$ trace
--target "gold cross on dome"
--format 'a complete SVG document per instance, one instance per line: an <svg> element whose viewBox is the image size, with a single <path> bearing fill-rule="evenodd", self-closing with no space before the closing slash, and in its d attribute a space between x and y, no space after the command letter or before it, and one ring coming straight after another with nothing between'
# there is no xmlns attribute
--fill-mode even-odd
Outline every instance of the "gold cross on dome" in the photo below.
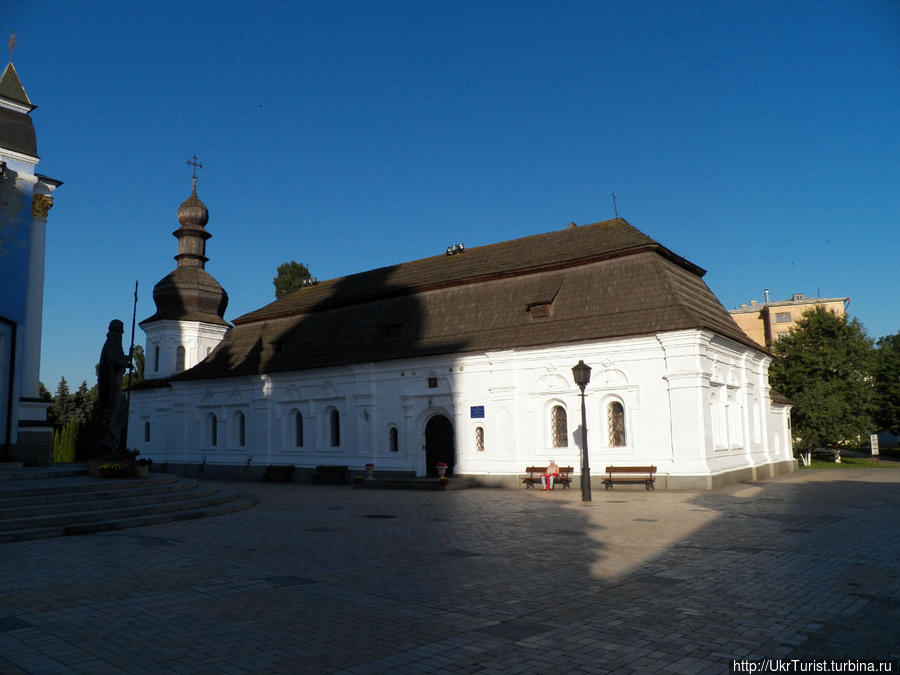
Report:
<svg viewBox="0 0 900 675"><path fill-rule="evenodd" d="M14 31L11 31L11 35L9 41L10 63L12 63L13 53L16 43L16 39Z"/></svg>

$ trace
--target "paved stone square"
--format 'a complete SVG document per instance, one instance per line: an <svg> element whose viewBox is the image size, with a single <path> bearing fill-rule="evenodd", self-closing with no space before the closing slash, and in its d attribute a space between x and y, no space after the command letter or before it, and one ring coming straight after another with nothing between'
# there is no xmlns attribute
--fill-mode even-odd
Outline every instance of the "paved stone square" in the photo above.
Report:
<svg viewBox="0 0 900 675"><path fill-rule="evenodd" d="M340 486L227 484L228 488L255 492L260 502L254 509L226 516L101 534L0 544L0 673L572 673L727 673L734 659L816 658L897 659L900 654L900 469L804 471L779 480L737 485L715 492L595 491L592 503L583 505L577 485L567 491L481 489L438 492L357 489Z"/></svg>

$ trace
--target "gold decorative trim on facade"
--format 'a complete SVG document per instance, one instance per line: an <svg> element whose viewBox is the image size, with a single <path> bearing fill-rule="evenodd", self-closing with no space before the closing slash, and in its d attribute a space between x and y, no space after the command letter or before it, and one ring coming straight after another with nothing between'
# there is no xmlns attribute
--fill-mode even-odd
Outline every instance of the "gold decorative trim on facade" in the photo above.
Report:
<svg viewBox="0 0 900 675"><path fill-rule="evenodd" d="M53 198L48 195L41 195L33 195L32 210L32 216L46 219L48 215L49 211L53 204Z"/></svg>

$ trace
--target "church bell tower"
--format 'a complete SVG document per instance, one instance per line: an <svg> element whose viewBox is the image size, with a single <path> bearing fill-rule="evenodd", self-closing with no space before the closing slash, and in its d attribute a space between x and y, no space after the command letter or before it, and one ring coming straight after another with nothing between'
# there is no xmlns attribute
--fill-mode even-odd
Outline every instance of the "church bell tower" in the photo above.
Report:
<svg viewBox="0 0 900 675"><path fill-rule="evenodd" d="M31 465L49 465L52 461L51 427L46 416L48 404L39 397L39 389L46 235L49 211L53 204L52 192L63 183L35 171L39 160L34 126L30 115L35 108L28 97L12 62L15 39L13 34L9 41L10 61L0 76L0 461L16 461Z"/></svg>
<svg viewBox="0 0 900 675"><path fill-rule="evenodd" d="M156 284L153 291L156 313L139 324L146 335L145 360L145 379L167 378L190 368L202 361L225 336L231 325L223 319L228 301L227 293L206 270L206 242L211 236L205 227L209 219L208 209L197 195L197 168L202 166L195 157L187 162L194 167L191 195L177 208L179 227L173 233L177 240L176 268Z"/></svg>

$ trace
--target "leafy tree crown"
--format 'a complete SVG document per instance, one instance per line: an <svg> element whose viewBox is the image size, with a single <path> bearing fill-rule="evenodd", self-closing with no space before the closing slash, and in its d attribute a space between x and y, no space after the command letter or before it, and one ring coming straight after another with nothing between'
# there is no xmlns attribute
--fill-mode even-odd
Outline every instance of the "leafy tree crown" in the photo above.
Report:
<svg viewBox="0 0 900 675"><path fill-rule="evenodd" d="M303 287L306 281L312 277L308 269L304 264L293 261L282 263L277 269L277 274L273 281L276 301L295 291Z"/></svg>
<svg viewBox="0 0 900 675"><path fill-rule="evenodd" d="M876 403L874 382L875 354L873 343L858 320L839 316L821 306L806 312L790 333L781 337L772 348L777 357L770 366L770 384L793 401L792 428L798 446L802 449L853 443L873 432Z"/></svg>

